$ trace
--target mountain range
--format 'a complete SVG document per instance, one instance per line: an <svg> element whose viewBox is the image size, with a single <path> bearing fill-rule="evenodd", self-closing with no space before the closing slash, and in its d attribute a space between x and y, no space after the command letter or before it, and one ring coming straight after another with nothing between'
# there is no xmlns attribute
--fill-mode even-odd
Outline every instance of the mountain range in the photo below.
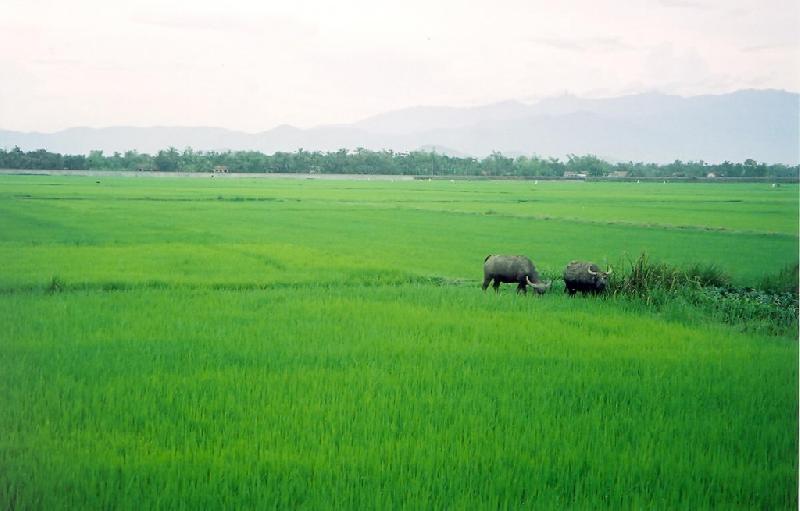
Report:
<svg viewBox="0 0 800 511"><path fill-rule="evenodd" d="M395 151L432 150L449 155L483 157L496 150L510 156L535 154L544 157L563 157L568 154L593 154L610 161L641 161L663 163L678 159L713 162L754 160L770 163L800 164L800 94L777 90L743 90L725 94L685 97L656 93L648 93L600 99L590 99L567 95L542 100L534 104L509 101L474 107L414 107L381 114L350 124L326 125L305 129L283 125L256 134L211 127L140 127L72 128L52 133L0 131L0 147L8 149L17 146L24 150L44 149L67 154L86 154L93 149L108 153L134 150L151 154L171 146L181 149L191 147L196 150L255 150L263 152L306 150L334 151L343 148L390 149Z"/></svg>

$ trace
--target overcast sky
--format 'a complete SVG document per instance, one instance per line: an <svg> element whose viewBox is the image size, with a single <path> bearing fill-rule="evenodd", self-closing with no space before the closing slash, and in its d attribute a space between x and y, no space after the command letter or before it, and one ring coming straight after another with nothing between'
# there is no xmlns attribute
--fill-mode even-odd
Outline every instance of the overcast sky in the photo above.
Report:
<svg viewBox="0 0 800 511"><path fill-rule="evenodd" d="M254 132L285 123L301 127L352 122L374 114L415 105L467 106L511 99L528 102L563 93L597 97L652 91L689 95L727 92L742 88L775 88L800 91L800 3L796 0L737 0L545 1L532 0L483 2L416 0L384 2L373 0L238 1L196 0L190 2L81 0L63 1L3 0L0 21L0 130L51 131L73 126L152 125L217 126Z"/></svg>

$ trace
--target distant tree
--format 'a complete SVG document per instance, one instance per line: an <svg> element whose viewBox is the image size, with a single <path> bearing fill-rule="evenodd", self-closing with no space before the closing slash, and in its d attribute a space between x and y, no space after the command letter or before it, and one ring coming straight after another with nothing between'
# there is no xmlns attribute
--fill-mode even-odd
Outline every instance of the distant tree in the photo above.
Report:
<svg viewBox="0 0 800 511"><path fill-rule="evenodd" d="M256 151L195 152L190 146L180 152L173 147L160 151L154 156L131 151L105 156L101 150L90 151L89 155L63 155L42 149L26 152L15 146L12 150L0 149L0 168L25 169L112 169L125 170L148 169L210 172L214 166L221 165L240 172L306 172L372 174L495 176L563 176L565 170L585 173L591 176L603 176L614 170L627 171L630 177L700 177L712 172L721 177L788 177L797 178L800 173L800 165L764 164L750 158L741 163L726 162L711 165L701 160L684 162L679 159L663 166L654 163L632 162L611 164L593 155L569 155L565 163L554 157L547 158L520 156L512 159L496 151L481 160L470 157L454 157L432 151L395 152L391 150L372 151L362 147L352 151L341 149L334 152L307 151L300 149L293 153L279 152L269 155Z"/></svg>
<svg viewBox="0 0 800 511"><path fill-rule="evenodd" d="M157 170L162 171L179 171L180 155L175 147L170 147L167 151L160 150L154 159L154 163Z"/></svg>
<svg viewBox="0 0 800 511"><path fill-rule="evenodd" d="M322 172L327 173L343 173L347 165L347 159L348 157L346 149L340 149L332 153L330 152L325 154L320 160L319 166Z"/></svg>
<svg viewBox="0 0 800 511"><path fill-rule="evenodd" d="M559 176L563 175L563 167L558 158L552 158L548 160L544 160L537 156L533 156L529 158L522 156L515 160L515 166L521 167L515 173L515 175L526 176Z"/></svg>
<svg viewBox="0 0 800 511"><path fill-rule="evenodd" d="M4 149L0 149L0 168L20 169L24 168L21 165L24 154L18 146L16 146L8 152Z"/></svg>
<svg viewBox="0 0 800 511"><path fill-rule="evenodd" d="M147 154L141 154L136 151L126 151L123 156L123 168L126 170L133 171L141 169L144 170L150 170L155 168L155 165L151 156Z"/></svg>
<svg viewBox="0 0 800 511"><path fill-rule="evenodd" d="M66 155L63 159L63 168L70 170L83 170L87 168L86 157L82 155Z"/></svg>
<svg viewBox="0 0 800 511"><path fill-rule="evenodd" d="M283 152L277 152L272 155L271 169L272 167L273 172L284 173L290 172L291 164L291 154Z"/></svg>
<svg viewBox="0 0 800 511"><path fill-rule="evenodd" d="M611 170L611 165L593 155L577 156L569 153L566 168L571 171L584 173L590 176L597 177L607 175Z"/></svg>
<svg viewBox="0 0 800 511"><path fill-rule="evenodd" d="M513 175L514 162L511 158L504 156L499 151L494 151L481 162L481 174L489 176L508 176Z"/></svg>
<svg viewBox="0 0 800 511"><path fill-rule="evenodd" d="M63 156L59 153L49 152L43 149L37 151L37 157L38 163L37 168L46 169L64 169Z"/></svg>
<svg viewBox="0 0 800 511"><path fill-rule="evenodd" d="M768 169L766 165L760 164L753 159L747 158L742 165L742 171L744 177L764 177L767 175Z"/></svg>
<svg viewBox="0 0 800 511"><path fill-rule="evenodd" d="M86 161L88 169L95 170L104 169L108 168L107 167L106 161L102 150L91 150Z"/></svg>

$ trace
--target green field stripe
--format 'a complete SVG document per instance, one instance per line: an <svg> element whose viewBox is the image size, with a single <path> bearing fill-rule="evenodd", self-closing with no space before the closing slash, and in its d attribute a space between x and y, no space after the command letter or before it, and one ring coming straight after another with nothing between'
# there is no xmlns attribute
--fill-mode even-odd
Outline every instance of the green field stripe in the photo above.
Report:
<svg viewBox="0 0 800 511"><path fill-rule="evenodd" d="M146 290L201 291L243 291L291 289L314 291L333 289L383 287L391 289L401 286L427 286L436 287L451 286L479 288L480 280L453 279L437 276L404 275L393 272L382 272L366 276L362 280L349 279L340 281L312 282L279 281L261 282L210 281L201 283L191 282L148 280L150 281L102 281L68 282L56 277L42 283L24 284L13 286L0 287L0 293L9 295L26 293L43 294L87 292L112 292Z"/></svg>
<svg viewBox="0 0 800 511"><path fill-rule="evenodd" d="M742 334L710 324L687 326L625 310L603 300L522 300L511 294L483 294L464 289L407 287L333 290L280 289L272 292L142 290L115 294L92 293L0 297L0 389L2 439L0 446L6 502L51 508L192 506L215 509L236 505L378 507L519 506L617 509L621 507L782 508L795 504L797 389L796 342Z"/></svg>
<svg viewBox="0 0 800 511"><path fill-rule="evenodd" d="M780 237L788 239L800 239L800 234L794 234L760 229L754 230L740 230L728 228L687 224L683 225L677 225L655 222L637 222L621 220L596 220L578 217L539 215L532 215L503 213L491 210L481 212L455 211L418 207L420 208L404 208L404 209L423 212L434 212L438 214L449 215L490 216L501 218L541 221L555 221L573 224L582 224L602 226L627 226L637 228L688 231L703 231L722 232L736 235L740 234L749 235L759 235ZM377 209L389 209L388 205Z"/></svg>

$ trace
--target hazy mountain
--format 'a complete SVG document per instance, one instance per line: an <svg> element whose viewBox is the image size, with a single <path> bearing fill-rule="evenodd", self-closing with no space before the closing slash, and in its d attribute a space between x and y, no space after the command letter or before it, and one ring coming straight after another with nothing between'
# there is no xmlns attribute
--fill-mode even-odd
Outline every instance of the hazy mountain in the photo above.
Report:
<svg viewBox="0 0 800 511"><path fill-rule="evenodd" d="M435 129L458 128L468 127L482 122L517 119L532 114L531 107L516 101L508 101L482 106L465 108L445 107L415 107L376 115L355 123L354 126L369 132L384 134L410 134Z"/></svg>
<svg viewBox="0 0 800 511"><path fill-rule="evenodd" d="M93 128L77 127L49 134L43 133L27 133L7 131L0 131L0 147L11 148L16 145L25 150L32 150L44 148L50 151L74 154L88 154L89 151L98 149L108 153L136 150L140 152L153 153L171 146L182 148L189 146L198 149L214 149L223 148L240 149L251 148L258 140L257 135L219 128L197 127L121 127Z"/></svg>
<svg viewBox="0 0 800 511"><path fill-rule="evenodd" d="M546 99L531 105L511 101L469 108L435 107L415 107L377 115L349 125L331 125L302 129L286 125L255 134L218 128L170 127L138 128L134 127L74 128L50 134L0 131L0 147L10 148L16 145L26 150L45 148L52 151L76 154L99 148L107 153L134 149L148 154L172 146L179 148L190 146L197 150L256 150L265 152L305 150L335 151L340 148L392 149L396 151L435 150L444 154L482 157L496 150L510 155L523 154L563 157L567 154L594 154L612 160L667 162L675 160L740 161L750 158L765 162L797 164L800 160L800 94L773 90L747 90L728 94L687 97L650 93L599 99L587 99L568 95Z"/></svg>
<svg viewBox="0 0 800 511"><path fill-rule="evenodd" d="M463 158L470 157L471 155L443 146L437 145L423 145L419 147L418 146L417 151L431 153L435 153L452 157Z"/></svg>

